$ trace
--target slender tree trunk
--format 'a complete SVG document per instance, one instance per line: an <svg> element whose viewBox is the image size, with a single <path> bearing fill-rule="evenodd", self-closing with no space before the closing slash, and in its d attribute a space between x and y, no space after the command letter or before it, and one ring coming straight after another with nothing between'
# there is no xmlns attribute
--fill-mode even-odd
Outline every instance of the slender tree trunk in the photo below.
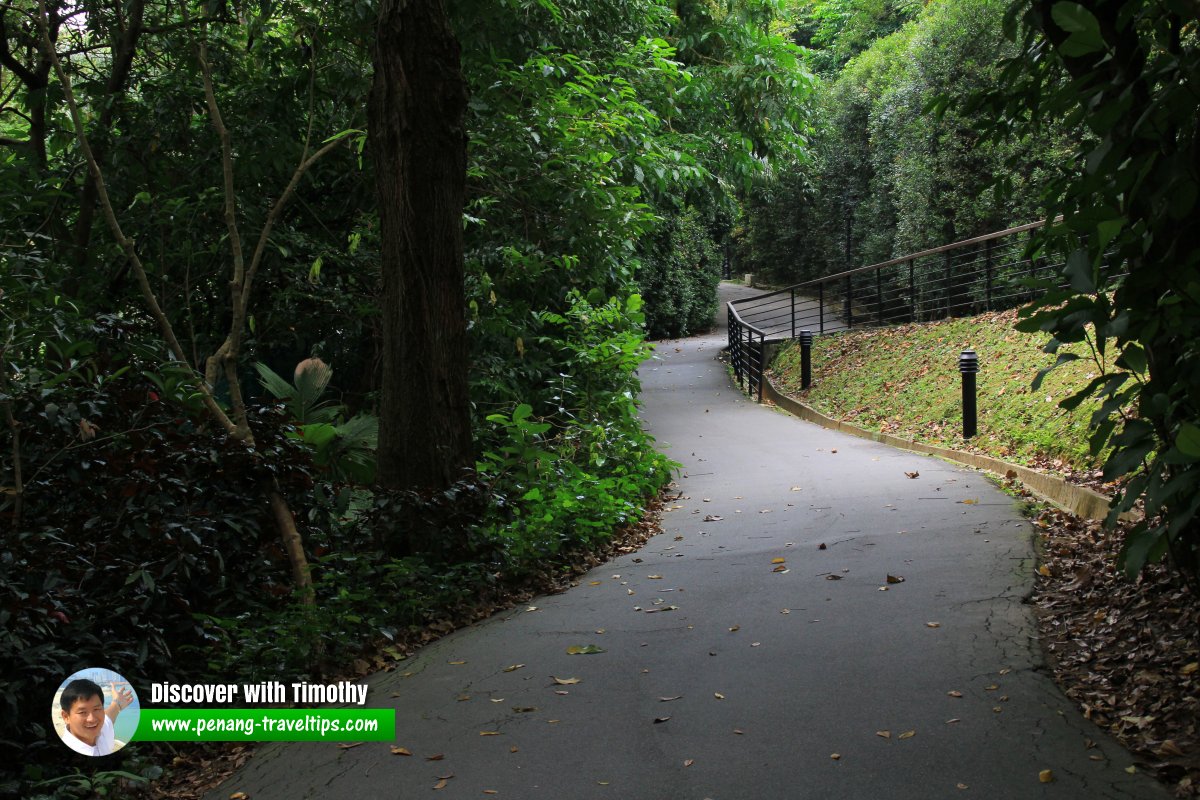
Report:
<svg viewBox="0 0 1200 800"><path fill-rule="evenodd" d="M106 160L109 144L108 139L116 112L119 96L124 94L132 68L143 26L145 0L132 0L128 7L128 17L121 17L120 34L112 58L110 75L106 83L105 101L102 105L98 120L93 129L101 132L102 136L93 141L93 149L97 162L102 164ZM80 196L79 215L75 223L74 240L75 253L72 261L78 269L88 265L98 194L95 181L90 172L85 179ZM121 271L127 270L127 265L121 265ZM116 14L121 15L122 11L117 9Z"/></svg>
<svg viewBox="0 0 1200 800"><path fill-rule="evenodd" d="M472 459L467 373L468 352L464 283L462 217L465 199L466 144L465 117L467 93L460 63L460 47L449 24L443 0L383 0L380 9L374 55L375 72L369 107L369 144L374 161L381 222L383 294L382 323L384 345L377 474L379 485L390 488L444 488L460 478Z"/></svg>

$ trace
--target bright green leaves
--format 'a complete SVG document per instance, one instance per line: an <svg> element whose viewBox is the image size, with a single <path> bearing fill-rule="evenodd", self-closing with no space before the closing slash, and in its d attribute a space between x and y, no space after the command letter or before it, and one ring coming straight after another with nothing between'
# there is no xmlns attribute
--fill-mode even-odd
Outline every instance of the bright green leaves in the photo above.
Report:
<svg viewBox="0 0 1200 800"><path fill-rule="evenodd" d="M1051 9L1051 15L1054 22L1070 34L1061 47L1061 52L1067 56L1077 57L1103 50L1105 46L1104 40L1100 33L1099 22L1091 12L1079 3L1071 2L1056 2Z"/></svg>
<svg viewBox="0 0 1200 800"><path fill-rule="evenodd" d="M1054 2L1048 17L1026 14L1022 51L1006 70L1005 87L990 99L995 115L1019 121L1009 127L1030 136L1045 119L1063 118L1092 132L1074 148L1074 162L1083 168L1065 172L1048 193L1047 217L1063 216L1038 245L1046 252L1067 253L1062 277L1070 288L1044 296L1026 322L1067 342L1086 336L1093 346L1100 373L1084 391L1103 399L1092 419L1092 446L1113 445L1103 476L1123 483L1109 520L1142 504L1146 518L1128 534L1120 562L1129 575L1169 554L1175 567L1200 572L1200 361L1200 245L1191 222L1200 191L1194 165L1200 160L1200 90L1200 51L1179 41L1186 17L1172 0L1108 0L1096 3ZM1108 362L1106 346L1118 355Z"/></svg>
<svg viewBox="0 0 1200 800"><path fill-rule="evenodd" d="M1185 457L1200 460L1200 426L1189 422L1183 422L1175 439L1175 446Z"/></svg>

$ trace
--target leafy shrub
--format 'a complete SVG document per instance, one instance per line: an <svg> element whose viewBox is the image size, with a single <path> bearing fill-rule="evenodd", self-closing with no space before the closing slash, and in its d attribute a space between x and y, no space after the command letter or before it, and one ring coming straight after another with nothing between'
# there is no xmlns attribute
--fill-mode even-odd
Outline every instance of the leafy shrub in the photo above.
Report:
<svg viewBox="0 0 1200 800"><path fill-rule="evenodd" d="M265 514L261 486L276 479L286 493L301 497L312 489L311 464L303 447L287 438L284 420L269 408L255 416L256 450L233 444L191 412L188 385L172 370L152 371L153 351L138 344L138 328L116 319L87 320L65 307L48 330L29 323L6 354L3 402L19 426L19 447L7 425L1 435L0 485L15 487L19 464L23 493L4 493L0 521L7 529L0 545L0 669L6 675L4 744L19 753L35 779L41 762L62 763L64 755L47 723L45 705L64 676L84 666L104 664L137 681L205 676L205 662L177 659L181 648L207 646L212 640L196 615L276 608L288 604L291 592L286 559ZM43 290L36 274L27 271L24 284L7 283L15 307Z"/></svg>
<svg viewBox="0 0 1200 800"><path fill-rule="evenodd" d="M720 279L721 257L706 227L695 209L690 208L682 213L669 217L655 236L638 274L642 294L645 299L647 332L650 339L677 338L704 331L711 327L716 307L716 286Z"/></svg>

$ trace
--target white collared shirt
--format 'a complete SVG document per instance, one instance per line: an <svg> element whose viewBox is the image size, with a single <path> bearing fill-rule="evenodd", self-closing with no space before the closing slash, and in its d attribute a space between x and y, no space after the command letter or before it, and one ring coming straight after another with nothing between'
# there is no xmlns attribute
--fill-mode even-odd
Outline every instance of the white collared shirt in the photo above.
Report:
<svg viewBox="0 0 1200 800"><path fill-rule="evenodd" d="M95 745L89 745L74 735L69 729L64 727L62 735L63 741L73 750L83 755L92 756L105 756L114 752L115 733L113 723L105 713L100 734L97 739Z"/></svg>

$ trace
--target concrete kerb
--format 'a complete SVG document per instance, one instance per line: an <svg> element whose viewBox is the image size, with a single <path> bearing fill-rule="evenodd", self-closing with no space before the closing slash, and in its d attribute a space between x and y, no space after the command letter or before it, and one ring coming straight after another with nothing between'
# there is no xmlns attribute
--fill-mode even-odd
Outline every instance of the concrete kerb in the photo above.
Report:
<svg viewBox="0 0 1200 800"><path fill-rule="evenodd" d="M763 399L799 418L821 426L904 450L935 456L1004 477L1014 474L1035 496L1061 509L1086 519L1101 520L1108 515L1110 498L1093 490L1068 482L1064 479L992 457L914 441L884 433L872 431L827 416L796 399L779 391L765 373L763 379ZM767 352L764 359L768 364L773 353ZM768 348L773 345L778 342L767 342Z"/></svg>

